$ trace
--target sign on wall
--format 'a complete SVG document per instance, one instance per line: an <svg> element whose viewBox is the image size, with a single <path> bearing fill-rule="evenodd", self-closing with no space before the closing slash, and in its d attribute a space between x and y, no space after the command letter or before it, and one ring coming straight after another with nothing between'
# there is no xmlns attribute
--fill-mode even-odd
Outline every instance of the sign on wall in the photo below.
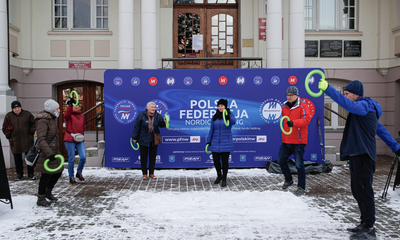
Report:
<svg viewBox="0 0 400 240"><path fill-rule="evenodd" d="M217 108L217 101L222 98L228 99L228 106L236 117L237 123L232 128L234 150L230 156L230 167L265 167L267 161L276 160L281 142L281 133L280 124L282 104L286 101L286 89L293 85L299 88L300 98L306 101L312 110L312 119L309 125L308 143L304 157L307 160L322 163L324 158L320 143L317 119L324 124L324 100L323 95L317 98L313 98L306 93L304 84L306 76L312 69L210 69L204 70L183 69L179 70L107 70L104 75L105 119L105 142L106 146L105 159L105 166L117 168L140 168L140 161L139 152L131 147L130 140L137 115L146 109L147 102L151 101L155 102L159 113L170 115L170 129L161 128L162 144L158 146L158 151L156 163L156 168L190 168L209 167L213 166L212 154L206 154L205 148L212 118ZM315 74L309 81L310 88L315 92L319 91L317 87L320 76ZM324 125L321 129L322 139L324 139Z"/></svg>

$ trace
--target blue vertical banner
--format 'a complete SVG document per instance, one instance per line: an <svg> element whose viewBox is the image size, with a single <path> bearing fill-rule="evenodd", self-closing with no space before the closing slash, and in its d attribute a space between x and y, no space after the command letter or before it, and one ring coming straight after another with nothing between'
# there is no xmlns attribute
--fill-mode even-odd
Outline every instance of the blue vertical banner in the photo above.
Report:
<svg viewBox="0 0 400 240"><path fill-rule="evenodd" d="M324 151L321 147L320 138L324 139L324 96L312 97L305 90L305 79L309 72L316 69L202 69L198 70L190 69L185 70L181 69L164 70L107 70L104 75L105 121L105 166L115 168L140 168L140 151L132 149L130 141L136 118L140 112L146 110L146 104L151 101L156 103L156 109L161 115L168 114L170 119L170 128L161 128L162 144L158 146L158 152L156 162L156 168L192 168L213 167L212 155L205 152L206 141L213 115L217 110L217 103L220 98L228 99L228 107L238 120L232 128L234 150L230 155L230 167L264 167L267 161L276 160L281 142L281 130L280 125L282 104L286 101L286 89L290 86L296 86L300 93L300 99L305 100L311 109L312 120L309 125L308 143L305 149L304 159L316 162L323 163ZM315 73L309 80L309 87L314 92L319 92L318 83L321 76ZM320 119L320 136L317 119Z"/></svg>

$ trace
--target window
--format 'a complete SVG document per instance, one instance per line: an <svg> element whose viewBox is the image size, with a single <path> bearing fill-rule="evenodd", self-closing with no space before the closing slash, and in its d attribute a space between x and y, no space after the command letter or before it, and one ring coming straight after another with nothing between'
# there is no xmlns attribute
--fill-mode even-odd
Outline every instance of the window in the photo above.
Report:
<svg viewBox="0 0 400 240"><path fill-rule="evenodd" d="M325 122L324 120L325 125L325 129L329 129L333 130L344 129L345 123L347 121L333 112L325 108L324 110ZM329 96L325 95L325 102L324 106L338 113L342 116L347 118L348 112L331 99ZM346 83L333 80L329 80L329 84L343 94L344 88L346 84Z"/></svg>
<svg viewBox="0 0 400 240"><path fill-rule="evenodd" d="M304 0L304 8L305 30L356 30L357 22L357 0Z"/></svg>
<svg viewBox="0 0 400 240"><path fill-rule="evenodd" d="M108 29L108 0L54 0L53 5L54 6L53 27L55 29L63 29L67 30L78 29Z"/></svg>

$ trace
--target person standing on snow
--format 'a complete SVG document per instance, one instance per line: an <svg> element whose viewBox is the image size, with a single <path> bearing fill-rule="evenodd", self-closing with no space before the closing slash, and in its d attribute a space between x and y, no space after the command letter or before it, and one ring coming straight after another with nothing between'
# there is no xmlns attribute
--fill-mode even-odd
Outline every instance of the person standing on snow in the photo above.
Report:
<svg viewBox="0 0 400 240"><path fill-rule="evenodd" d="M231 130L232 126L236 124L236 120L233 114L231 113L229 108L227 107L228 103L228 99L220 99L217 104L218 109L214 115L212 119L210 128L209 133L207 137L207 143L212 153L215 168L217 172L217 177L213 184L219 184L222 180L221 186L226 188L226 182L229 165L229 160L230 152L233 151L233 143L232 134ZM223 119L223 112L226 108L227 114L225 120L229 122L227 127ZM220 165L222 160L222 166Z"/></svg>
<svg viewBox="0 0 400 240"><path fill-rule="evenodd" d="M284 122L284 129L287 133L291 127L294 130L289 134L282 133L282 143L279 150L278 157L278 163L280 166L285 177L285 181L281 189L285 190L293 184L292 174L287 164L287 160L293 153L298 176L298 187L295 193L296 196L300 196L305 193L306 181L306 175L303 156L304 154L308 139L308 126L311 120L310 109L308 105L299 97L299 92L298 88L294 86L289 86L286 92L287 101L283 103L282 113L282 117L287 116L290 120Z"/></svg>
<svg viewBox="0 0 400 240"><path fill-rule="evenodd" d="M17 176L16 180L18 181L23 179L24 166L23 163L22 153L27 154L30 149L34 144L34 138L35 128L34 117L29 111L23 110L20 101L13 101L11 104L12 111L6 114L3 123L2 130L6 137L9 141L11 150L13 154L16 168ZM34 167L27 165L28 179L33 180L37 179L34 173Z"/></svg>
<svg viewBox="0 0 400 240"><path fill-rule="evenodd" d="M396 142L383 125L378 122L382 114L382 108L378 102L370 98L364 98L363 84L357 80L352 81L345 87L343 95L327 83L326 79L321 79L319 83L319 89L323 90L324 92L342 107L349 112L347 118L340 147L340 154L341 160L349 160L349 164L351 180L351 189L353 196L357 202L361 215L361 223L354 228L348 228L347 230L352 233L349 239L376 239L376 235L374 227L375 219L375 209L374 194L372 185L376 164L376 141L375 136L377 135L398 155L400 155L400 145Z"/></svg>

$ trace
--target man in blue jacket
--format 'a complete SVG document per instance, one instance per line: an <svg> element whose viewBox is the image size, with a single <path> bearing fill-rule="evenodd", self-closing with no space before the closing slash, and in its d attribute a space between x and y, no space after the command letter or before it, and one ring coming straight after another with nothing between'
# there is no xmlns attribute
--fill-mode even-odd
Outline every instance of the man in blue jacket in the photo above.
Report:
<svg viewBox="0 0 400 240"><path fill-rule="evenodd" d="M373 226L375 221L375 208L374 195L372 185L375 168L376 158L376 141L375 136L377 135L398 155L400 155L400 146L383 125L378 122L382 114L382 108L378 102L369 98L363 98L364 92L362 83L357 80L352 81L344 88L344 96L334 88L330 86L325 79L321 79L319 83L319 89L323 90L324 92L342 107L349 112L346 123L340 147L340 156L342 160L349 160L349 164L351 180L351 189L353 196L356 200L361 214L361 222L357 227L346 229L352 234L349 239L376 239L375 230Z"/></svg>

